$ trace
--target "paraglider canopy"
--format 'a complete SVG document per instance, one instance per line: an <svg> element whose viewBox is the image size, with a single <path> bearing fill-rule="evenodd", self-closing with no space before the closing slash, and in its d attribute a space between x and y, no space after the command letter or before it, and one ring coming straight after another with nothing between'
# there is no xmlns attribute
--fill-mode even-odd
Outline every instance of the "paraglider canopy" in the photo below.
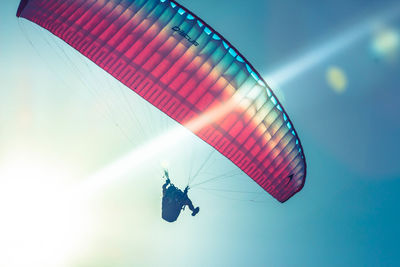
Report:
<svg viewBox="0 0 400 267"><path fill-rule="evenodd" d="M56 0L22 0L16 16L25 18L41 26L60 38L105 70L133 91L173 119L183 125L226 157L275 198L282 202L286 201L303 187L306 175L306 163L301 143L289 117L276 97L261 76L239 51L210 26L187 9L173 0L153 0L123 1L107 0L101 1L85 0L60 1Z"/></svg>

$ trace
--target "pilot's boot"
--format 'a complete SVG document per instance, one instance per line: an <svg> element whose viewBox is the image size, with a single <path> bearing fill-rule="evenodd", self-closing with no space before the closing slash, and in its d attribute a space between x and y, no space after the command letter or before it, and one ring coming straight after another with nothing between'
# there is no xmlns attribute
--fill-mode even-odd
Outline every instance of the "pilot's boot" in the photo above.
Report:
<svg viewBox="0 0 400 267"><path fill-rule="evenodd" d="M198 207L197 207L193 210L192 215L193 216L194 216L198 213L200 208Z"/></svg>

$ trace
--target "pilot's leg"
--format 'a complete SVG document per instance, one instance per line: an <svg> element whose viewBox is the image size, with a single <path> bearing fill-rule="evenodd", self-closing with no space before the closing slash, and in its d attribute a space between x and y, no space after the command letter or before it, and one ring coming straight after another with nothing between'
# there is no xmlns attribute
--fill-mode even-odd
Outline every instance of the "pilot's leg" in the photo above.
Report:
<svg viewBox="0 0 400 267"><path fill-rule="evenodd" d="M188 205L189 208L192 212L192 216L195 216L199 211L199 207L194 208L194 207L191 200L186 196L185 205Z"/></svg>
<svg viewBox="0 0 400 267"><path fill-rule="evenodd" d="M191 200L186 196L184 203L184 205L187 205L191 211L194 211L194 207Z"/></svg>

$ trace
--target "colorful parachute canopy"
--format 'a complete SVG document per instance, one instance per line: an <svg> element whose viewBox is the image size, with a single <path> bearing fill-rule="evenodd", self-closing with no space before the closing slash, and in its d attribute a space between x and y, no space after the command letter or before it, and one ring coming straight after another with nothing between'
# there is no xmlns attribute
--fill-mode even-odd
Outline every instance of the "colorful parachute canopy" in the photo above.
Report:
<svg viewBox="0 0 400 267"><path fill-rule="evenodd" d="M300 142L291 122L280 103L264 81L251 65L230 43L203 21L188 10L172 0L22 0L16 16L25 18L39 25L59 37L149 102L175 120L190 129L198 136L228 158L263 188L282 203L304 187L306 173L306 163Z"/></svg>

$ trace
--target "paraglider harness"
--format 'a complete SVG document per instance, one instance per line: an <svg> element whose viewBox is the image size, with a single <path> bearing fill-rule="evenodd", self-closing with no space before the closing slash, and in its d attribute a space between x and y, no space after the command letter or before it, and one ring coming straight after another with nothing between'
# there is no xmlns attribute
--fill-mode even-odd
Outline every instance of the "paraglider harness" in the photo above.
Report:
<svg viewBox="0 0 400 267"><path fill-rule="evenodd" d="M162 211L162 218L168 222L172 222L176 221L178 217L182 210L185 210L186 205L192 212L192 216L195 216L199 211L200 207L194 207L192 202L187 194L189 189L188 185L183 192L178 188L170 182L168 171L164 169L164 178L166 178L166 181L162 188L163 188Z"/></svg>
<svg viewBox="0 0 400 267"><path fill-rule="evenodd" d="M169 171L165 170L164 171L163 179L164 177L166 180L166 184L169 185L168 188L165 188L165 195L169 195L170 198L174 199L174 201L177 201L178 197L181 198L180 196L177 196L177 194L181 194L181 193L186 196L189 189L189 186L186 187L183 192L172 183L171 183L168 172ZM185 210L186 205L182 205L181 210ZM174 194L168 194L168 191L170 192L174 192Z"/></svg>

